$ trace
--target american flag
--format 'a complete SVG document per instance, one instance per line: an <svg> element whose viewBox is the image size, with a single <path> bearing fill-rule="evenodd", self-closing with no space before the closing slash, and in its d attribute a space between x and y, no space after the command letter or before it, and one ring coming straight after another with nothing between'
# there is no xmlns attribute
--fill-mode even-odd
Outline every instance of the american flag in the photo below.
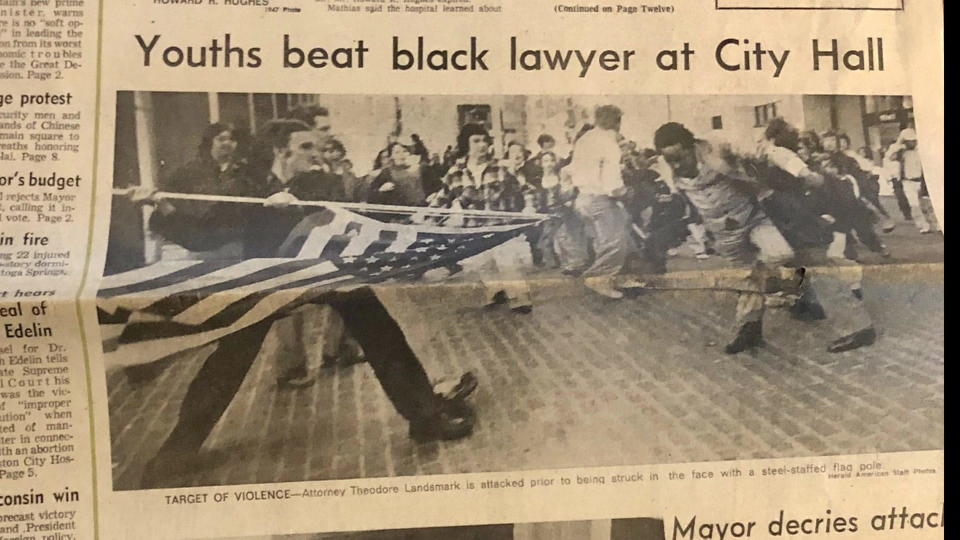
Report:
<svg viewBox="0 0 960 540"><path fill-rule="evenodd" d="M414 224L387 223L341 208L328 207L302 220L279 250L291 256L237 261L205 261L189 260L163 261L138 269L105 277L98 293L98 311L107 366L113 368L152 362L178 352L201 346L270 317L278 317L303 304L323 301L324 295L339 289L396 281L415 280L429 270L449 266L485 252L517 236L537 223L520 218L511 223L467 228Z"/></svg>

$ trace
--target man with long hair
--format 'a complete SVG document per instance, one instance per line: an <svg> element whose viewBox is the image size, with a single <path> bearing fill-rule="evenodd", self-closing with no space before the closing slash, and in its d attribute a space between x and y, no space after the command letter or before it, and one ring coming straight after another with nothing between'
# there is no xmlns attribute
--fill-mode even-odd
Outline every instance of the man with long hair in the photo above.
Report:
<svg viewBox="0 0 960 540"><path fill-rule="evenodd" d="M530 289L523 275L524 270L522 258L518 256L518 242L510 241L475 259L476 271L485 287L485 305L492 307L505 304L515 313L528 314L533 306ZM482 195L484 208L488 210L499 197L499 190L496 185L501 183L501 171L490 151L493 140L484 126L476 123L467 123L462 126L457 139L458 152L460 156L448 173L458 172L461 176L465 190L476 191Z"/></svg>

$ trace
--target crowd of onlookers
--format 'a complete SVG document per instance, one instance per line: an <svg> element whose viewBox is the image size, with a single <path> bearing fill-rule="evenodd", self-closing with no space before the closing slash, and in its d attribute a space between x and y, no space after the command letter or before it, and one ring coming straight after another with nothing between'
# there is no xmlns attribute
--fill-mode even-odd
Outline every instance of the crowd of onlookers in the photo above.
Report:
<svg viewBox="0 0 960 540"><path fill-rule="evenodd" d="M458 210L513 212L554 216L527 234L533 263L577 274L589 266L599 251L593 229L598 225L577 210L576 200L585 201L592 186L577 169L577 153L594 156L608 148L594 136L606 131L587 123L561 144L570 150L558 153L559 142L550 134L540 134L531 146L507 136L498 149L484 124L463 124L455 144L433 153L416 133L407 137L391 134L366 175L358 175L346 146L333 134L329 111L321 106L296 107L281 124L298 123L319 135L303 168L315 174L311 199ZM720 145L723 159L758 182L750 188L786 239L794 246L827 246L830 257L854 259L857 244L888 257L881 233L893 230L895 223L880 197L882 183L890 186L905 220L912 220L923 234L935 229L936 222L927 199L914 129L903 129L898 139L876 155L851 149L849 136L839 132L800 132L778 117L770 122L756 151L738 153ZM712 256L712 235L682 189L678 189L675 174L658 152L613 132L620 153L596 158L607 167L595 182L606 183L602 190L626 211L641 271L665 272L667 259L685 242L699 259ZM254 139L229 123L211 124L203 135L196 159L164 176L160 188L171 192L258 196L258 185L275 172L278 144L270 144L270 124ZM826 180L814 190L778 165L779 151L788 151ZM436 223L465 226L492 222L480 213L467 211L468 219L445 213L425 218L412 212L377 216L389 219L428 219ZM178 201L180 213L203 214L210 203ZM232 221L221 208L217 219L228 229ZM238 207L232 220L245 220Z"/></svg>

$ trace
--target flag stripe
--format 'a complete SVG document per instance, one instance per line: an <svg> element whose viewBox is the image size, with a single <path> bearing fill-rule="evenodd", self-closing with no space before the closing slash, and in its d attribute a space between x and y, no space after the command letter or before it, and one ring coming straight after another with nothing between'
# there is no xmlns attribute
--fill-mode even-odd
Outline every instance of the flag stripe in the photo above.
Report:
<svg viewBox="0 0 960 540"><path fill-rule="evenodd" d="M384 233L388 232L379 227L368 225L362 225L360 229L359 234L351 239L348 244L339 254L340 257L347 257L363 255L370 246L382 241Z"/></svg>
<svg viewBox="0 0 960 540"><path fill-rule="evenodd" d="M399 235L396 230L379 230L379 238L368 246L359 256L366 257L372 256L386 251L396 242Z"/></svg>
<svg viewBox="0 0 960 540"><path fill-rule="evenodd" d="M318 259L255 259L264 263L264 268L259 270L254 267L252 272L233 278L207 284L196 284L200 286L160 298L156 295L150 295L155 300L143 309L148 312L172 317L213 294L234 290L292 272L296 272L320 263Z"/></svg>
<svg viewBox="0 0 960 540"><path fill-rule="evenodd" d="M356 236L355 234L337 234L330 238L321 251L316 257L323 259L328 259L340 257L341 254L354 239Z"/></svg>
<svg viewBox="0 0 960 540"><path fill-rule="evenodd" d="M264 320L282 310L289 305L295 304L298 298L315 286L311 285L294 289L286 289L263 297L245 312L233 324L219 327L206 328L201 331L186 335L176 334L159 339L142 340L125 344L103 356L107 369L114 369L127 366L153 362L179 352L204 345ZM350 276L342 276L323 283L328 285L347 280Z"/></svg>
<svg viewBox="0 0 960 540"><path fill-rule="evenodd" d="M365 266L353 269L353 273L343 270L337 271L335 266L329 263L325 270L333 269L320 283L310 269L292 274L292 278L263 286L248 290L246 295L232 302L227 302L221 295L210 298L201 316L194 314L192 319L177 316L173 319L152 319L145 321L134 321L129 324L120 341L126 343L160 340L179 335L183 336L210 331L229 326L236 330L241 329L234 322L265 297L271 294L293 288L315 288L356 278L366 283L375 283L420 272L469 255L473 250L463 250L463 254L455 254L456 249L451 249L439 259L433 260L426 258L421 262L414 262L404 267L376 273L365 272ZM474 237L472 244L482 249L487 249L503 241L504 237L512 237L514 234L496 234L486 238Z"/></svg>
<svg viewBox="0 0 960 540"><path fill-rule="evenodd" d="M100 294L104 295L113 294L123 294L109 292L115 289L119 289L125 287L148 280L160 277L195 265L202 264L202 261L194 260L184 260L182 261L171 261L161 265L152 265L104 277L101 281L100 290Z"/></svg>
<svg viewBox="0 0 960 540"><path fill-rule="evenodd" d="M97 295L101 297L108 297L128 295L159 288L197 278L225 267L237 264L237 261L220 261L207 261L135 283L111 289L101 289ZM158 264L166 265L170 263L163 262Z"/></svg>
<svg viewBox="0 0 960 540"><path fill-rule="evenodd" d="M224 298L222 294L218 299L219 309L199 323L186 323L168 318L153 318L142 320L131 320L120 339L121 343L127 343L156 340L177 335L189 335L235 325L247 311L251 309L266 297L286 290L321 288L325 285L344 282L355 277L351 274L335 270L319 282L316 277L306 277L266 290L249 291L246 295Z"/></svg>
<svg viewBox="0 0 960 540"><path fill-rule="evenodd" d="M290 270L290 266L298 264L316 264L316 261L289 261L285 259L252 259L228 265L203 275L180 280L164 285L157 280L153 281L161 286L107 300L102 300L98 303L104 310L113 311L118 307L129 310L137 310L147 308L161 299L185 295L191 290L209 288L216 290L218 284L227 287L242 285L251 280L263 279L264 275L270 276Z"/></svg>
<svg viewBox="0 0 960 540"><path fill-rule="evenodd" d="M100 321L104 328L104 345L113 366L154 361L176 352L208 343L270 317L279 317L305 302L323 302L338 289L354 284L358 286L400 279L416 279L426 271L472 257L520 234L535 224L525 224L459 229L380 222L339 208L303 218L284 243L287 258L256 259L240 262L167 261L136 271L116 276L99 294Z"/></svg>
<svg viewBox="0 0 960 540"><path fill-rule="evenodd" d="M327 260L317 265L294 272L287 273L274 278L257 282L248 286L240 287L230 291L230 296L245 296L262 291L279 288L286 284L303 280L314 280L329 275L339 269L333 264ZM200 325L219 312L223 302L219 295L210 295L199 302L180 313L173 318L174 323Z"/></svg>
<svg viewBox="0 0 960 540"><path fill-rule="evenodd" d="M415 244L419 237L417 229L410 227L405 227L398 230L397 238L391 246L385 251L392 253L402 253Z"/></svg>
<svg viewBox="0 0 960 540"><path fill-rule="evenodd" d="M318 258L323 251L326 245L333 237L344 234L348 226L353 222L351 213L342 211L334 211L333 219L328 223L314 228L307 237L302 246L297 256L299 258Z"/></svg>

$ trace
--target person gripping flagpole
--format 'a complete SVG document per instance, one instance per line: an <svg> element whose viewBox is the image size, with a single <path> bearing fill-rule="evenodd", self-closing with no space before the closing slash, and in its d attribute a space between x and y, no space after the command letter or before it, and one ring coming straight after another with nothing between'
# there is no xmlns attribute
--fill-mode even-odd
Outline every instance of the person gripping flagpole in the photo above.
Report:
<svg viewBox="0 0 960 540"><path fill-rule="evenodd" d="M476 378L468 373L461 377L459 389L442 395L435 391L418 357L408 343L403 331L371 287L362 286L348 291L331 291L321 298L339 312L351 334L357 339L382 387L398 412L409 422L411 438L417 441L462 438L472 433L476 415L464 399L476 386ZM320 199L335 186L316 175L320 157L320 138L310 127L298 121L278 120L265 125L263 144L268 145L273 158L269 166L251 181L245 195L264 199L261 205L249 207L242 225L245 258L271 257L304 214L297 202L304 199ZM275 320L269 317L221 337L190 384L181 406L177 423L145 470L142 480L143 487L163 487L173 474L188 467L199 454L201 447L235 396L258 354ZM158 205L150 224L157 233L172 241L188 243L210 234L197 226L216 225L217 213L197 219L184 220L173 202L145 190L134 190L129 197L138 202Z"/></svg>

